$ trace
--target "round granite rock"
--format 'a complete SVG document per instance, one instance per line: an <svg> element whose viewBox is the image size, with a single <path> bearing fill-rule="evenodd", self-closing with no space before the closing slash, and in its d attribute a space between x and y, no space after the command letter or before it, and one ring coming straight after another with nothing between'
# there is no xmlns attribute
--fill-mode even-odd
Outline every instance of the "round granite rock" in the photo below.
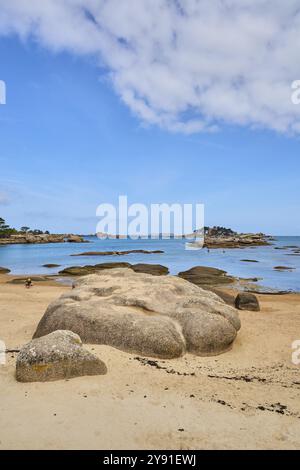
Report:
<svg viewBox="0 0 300 470"><path fill-rule="evenodd" d="M45 336L33 340L22 348L17 358L16 369L16 377L19 382L41 382L59 380L88 375L99 375L106 374L107 370L105 364L95 356L89 352L83 349L80 337L76 334L70 331L55 331Z"/></svg>

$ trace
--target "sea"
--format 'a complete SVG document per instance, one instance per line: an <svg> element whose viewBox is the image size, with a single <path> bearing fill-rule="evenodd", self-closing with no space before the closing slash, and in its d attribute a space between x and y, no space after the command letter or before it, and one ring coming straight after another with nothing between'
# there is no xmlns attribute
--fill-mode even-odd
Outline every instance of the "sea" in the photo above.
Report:
<svg viewBox="0 0 300 470"><path fill-rule="evenodd" d="M186 240L176 239L99 239L95 236L85 237L90 243L33 244L0 246L0 266L11 269L11 274L20 275L35 275L58 274L58 271L70 266L87 265L118 261L128 262L133 264L142 263L160 264L168 267L172 275L196 266L206 266L222 269L231 275L242 278L259 278L258 285L269 289L300 292L300 254L295 253L296 247L300 247L300 236L289 237L277 236L270 246L255 247L239 249L212 249L186 250ZM125 256L87 256L74 257L70 255L90 251L111 251L134 250L132 249L155 250L163 250L164 254L129 254ZM277 271L273 268L277 266L284 266L292 269L288 271ZM57 264L61 267L50 269L42 266L50 263ZM243 262L247 259L257 261L257 263Z"/></svg>

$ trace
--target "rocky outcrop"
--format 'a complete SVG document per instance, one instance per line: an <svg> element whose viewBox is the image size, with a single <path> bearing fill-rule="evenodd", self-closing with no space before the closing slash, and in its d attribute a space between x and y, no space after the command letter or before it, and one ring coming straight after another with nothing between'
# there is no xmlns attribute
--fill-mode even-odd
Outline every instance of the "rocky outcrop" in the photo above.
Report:
<svg viewBox="0 0 300 470"><path fill-rule="evenodd" d="M17 358L16 367L16 377L19 382L41 382L59 380L88 375L99 375L106 374L107 370L105 364L95 356L89 352L83 349L81 340L79 336L73 332L64 330L65 331L55 331L38 339L33 340L22 348Z"/></svg>
<svg viewBox="0 0 300 470"><path fill-rule="evenodd" d="M136 249L135 250L117 251L112 251L96 252L98 251L87 252L76 254L75 254L70 255L76 257L81 256L124 256L130 254L161 254L165 252L161 250L155 250L153 251Z"/></svg>
<svg viewBox="0 0 300 470"><path fill-rule="evenodd" d="M226 248L242 248L252 246L261 246L270 245L270 241L274 239L273 238L262 233L252 234L253 233L240 234L234 231L229 228L221 227L206 227L201 231L196 231L192 234L186 236L186 238L193 238L197 239L198 237L203 238L204 235L204 248L212 249L217 248L225 249ZM188 246L193 247L192 243ZM197 246L197 242L195 242L195 246Z"/></svg>
<svg viewBox="0 0 300 470"><path fill-rule="evenodd" d="M256 311L260 311L260 307L259 302L257 298L254 294L245 292L243 292L238 294L235 301L235 305L237 309L241 310Z"/></svg>
<svg viewBox="0 0 300 470"><path fill-rule="evenodd" d="M234 283L236 279L234 277L227 275L226 271L221 270L216 268L200 266L196 266L186 271L178 273L178 276L198 286L205 288L212 286L218 286L223 285L230 284Z"/></svg>
<svg viewBox="0 0 300 470"><path fill-rule="evenodd" d="M51 234L43 234L21 233L16 234L12 234L7 238L0 238L0 245L23 244L37 244L58 243L62 243L66 242L75 243L87 243L89 242L82 237L77 235Z"/></svg>
<svg viewBox="0 0 300 470"><path fill-rule="evenodd" d="M66 242L73 243L81 243L86 242L83 237L82 237L78 235L70 234L72 235L68 235L65 239Z"/></svg>
<svg viewBox="0 0 300 470"><path fill-rule="evenodd" d="M93 274L106 269L123 268L129 268L137 272L141 272L150 274L155 275L165 275L169 273L169 271L167 267L161 265L149 264L139 264L131 265L130 263L122 262L114 262L110 263L101 263L96 265L76 266L69 267L59 272L60 275L65 276L82 276L90 274Z"/></svg>
<svg viewBox="0 0 300 470"><path fill-rule="evenodd" d="M205 238L204 247L211 249L218 248L226 249L231 248L242 248L254 246L266 246L270 244L268 237L263 234L238 234L238 235L227 237L214 237L206 236Z"/></svg>
<svg viewBox="0 0 300 470"><path fill-rule="evenodd" d="M106 270L78 279L74 284L74 289L50 305L40 322L34 335L35 339L58 329L68 329L78 334L83 342L109 345L128 352L160 358L172 358L181 356L186 350L197 355L214 355L222 353L231 348L240 327L240 321L236 310L225 304L223 300L215 294L204 290L175 276L156 276L134 272L132 269L120 269Z"/></svg>

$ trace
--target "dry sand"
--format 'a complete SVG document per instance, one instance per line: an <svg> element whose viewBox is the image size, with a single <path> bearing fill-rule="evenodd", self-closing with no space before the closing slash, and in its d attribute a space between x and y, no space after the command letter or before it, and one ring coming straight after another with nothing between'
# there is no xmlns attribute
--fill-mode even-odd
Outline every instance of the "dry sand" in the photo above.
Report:
<svg viewBox="0 0 300 470"><path fill-rule="evenodd" d="M261 313L241 312L242 328L232 350L218 357L204 358L187 355L180 359L148 362L106 346L86 346L105 361L109 370L106 376L79 378L60 382L24 384L17 383L14 377L16 354L7 354L7 364L0 366L0 449L288 449L300 449L300 366L293 365L291 359L293 341L300 338L300 295L288 295L282 296L258 295L262 308ZM28 291L21 285L6 284L10 277L2 275L0 279L0 337L9 349L15 349L30 340L37 324L48 304L70 288L53 283L37 283Z"/></svg>

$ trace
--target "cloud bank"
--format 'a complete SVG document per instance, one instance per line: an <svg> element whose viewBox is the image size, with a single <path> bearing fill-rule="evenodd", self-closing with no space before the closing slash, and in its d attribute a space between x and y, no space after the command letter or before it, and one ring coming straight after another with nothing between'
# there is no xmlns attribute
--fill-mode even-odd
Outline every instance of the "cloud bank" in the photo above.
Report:
<svg viewBox="0 0 300 470"><path fill-rule="evenodd" d="M285 133L300 133L300 107L291 102L291 83L300 77L300 0L48 0L0 0L0 35L18 34L22 39L33 38L44 46L55 51L67 50L75 54L88 55L93 54L99 58L99 66L105 67L115 91L129 108L143 123L153 125L176 132L190 133L213 130L226 124L270 129Z"/></svg>

